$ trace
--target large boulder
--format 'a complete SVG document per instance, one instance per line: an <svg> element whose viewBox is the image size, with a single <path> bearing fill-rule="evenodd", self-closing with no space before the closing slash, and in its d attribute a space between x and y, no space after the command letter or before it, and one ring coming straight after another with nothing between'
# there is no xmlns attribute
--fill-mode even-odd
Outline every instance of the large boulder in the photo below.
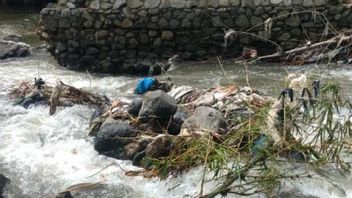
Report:
<svg viewBox="0 0 352 198"><path fill-rule="evenodd" d="M169 95L163 91L159 90L155 90L157 91L151 91L146 93L141 109L139 113L139 119L142 123L146 123L152 119L156 119L162 122L168 122L176 112L177 110L177 104L174 98L173 98Z"/></svg>
<svg viewBox="0 0 352 198"><path fill-rule="evenodd" d="M0 45L0 60L1 60L13 57L24 57L30 55L29 46L15 43L11 42L1 42Z"/></svg>
<svg viewBox="0 0 352 198"><path fill-rule="evenodd" d="M135 136L137 135L138 131L131 126L128 121L116 120L108 118L101 126L95 137L94 146L95 150L102 154L120 159L122 157L122 153L125 145L129 144L133 141Z"/></svg>
<svg viewBox="0 0 352 198"><path fill-rule="evenodd" d="M202 135L206 133L207 132L216 132L221 133L222 129L224 129L228 126L221 112L213 108L205 106L201 106L196 108L192 115L186 120L185 121L182 126L180 135L182 136L186 136L195 134L198 135Z"/></svg>

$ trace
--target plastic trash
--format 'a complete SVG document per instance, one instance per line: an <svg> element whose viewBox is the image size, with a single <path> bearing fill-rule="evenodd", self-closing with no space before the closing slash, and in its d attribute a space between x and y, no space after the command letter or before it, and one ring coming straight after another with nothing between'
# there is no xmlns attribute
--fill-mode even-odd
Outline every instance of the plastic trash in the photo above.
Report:
<svg viewBox="0 0 352 198"><path fill-rule="evenodd" d="M147 78L144 78L139 81L135 90L135 94L143 94L150 90L153 85L155 84L156 80L154 78L150 77L145 77Z"/></svg>

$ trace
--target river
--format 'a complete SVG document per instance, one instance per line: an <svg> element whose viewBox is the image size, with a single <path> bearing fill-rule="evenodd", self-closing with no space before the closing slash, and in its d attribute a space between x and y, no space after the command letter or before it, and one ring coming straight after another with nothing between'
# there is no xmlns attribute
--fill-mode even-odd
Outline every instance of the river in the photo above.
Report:
<svg viewBox="0 0 352 198"><path fill-rule="evenodd" d="M33 106L28 109L13 105L7 96L9 89L23 80L32 80L36 77L40 76L49 84L60 80L69 85L105 94L111 98L122 98L129 101L133 95L133 88L137 81L138 77L92 74L92 78L87 73L67 70L57 64L55 60L45 51L32 49L32 55L26 58L17 58L0 61L0 172L10 178L13 188L7 197L22 198L52 197L59 192L70 186L78 183L99 182L106 184L106 188L100 191L93 191L80 197L194 197L199 189L201 169L197 168L175 179L161 181L156 178L148 179L140 177L127 177L121 169L115 165L109 167L97 175L89 177L112 163L117 163L127 170L138 170L128 161L116 160L99 155L93 148L93 141L88 135L89 118L93 110L87 107L78 105L68 108L59 108L55 115L49 116L47 107L41 106ZM304 73L313 78L320 76L324 79L332 77L340 81L347 97L352 97L352 70L350 66L330 66L318 67L313 65L297 66L263 65L249 65L248 70L249 82L251 86L275 95L282 88L285 75L289 72ZM179 64L172 72L157 78L163 79L169 77L177 84L187 84L203 88L208 88L229 83L220 66L215 63L207 63L195 62ZM24 35L24 41L38 47L41 43L35 35L35 25L38 19L37 8L21 8L0 7L0 37L14 33ZM288 189L297 189L306 195L321 197L352 197L352 174L344 177L331 173L331 181L318 176L310 181L285 182L284 186ZM241 85L246 84L246 70L244 66L227 63L224 67L227 76L235 83ZM206 189L210 190L213 184L207 184ZM297 170L305 167L296 168Z"/></svg>

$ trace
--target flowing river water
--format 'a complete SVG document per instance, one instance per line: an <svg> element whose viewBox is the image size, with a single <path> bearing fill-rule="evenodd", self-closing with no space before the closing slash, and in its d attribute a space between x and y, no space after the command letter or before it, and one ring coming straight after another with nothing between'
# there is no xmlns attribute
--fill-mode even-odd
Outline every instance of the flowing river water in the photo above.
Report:
<svg viewBox="0 0 352 198"><path fill-rule="evenodd" d="M40 76L48 83L54 84L57 80L76 87L105 94L111 98L122 98L129 101L133 96L133 86L137 83L138 77L95 74L91 76L84 72L71 71L59 66L51 56L45 51L32 49L32 55L26 58L19 58L9 59L0 62L0 172L11 179L12 189L7 196L16 198L27 197L33 198L42 197L54 197L57 193L74 184L102 182L106 187L100 191L92 191L80 197L194 197L199 190L199 186L201 175L201 168L196 168L175 179L161 181L156 178L148 179L140 177L127 177L121 168L115 165L110 166L100 173L89 177L112 163L119 163L124 170L138 170L128 161L116 160L99 155L93 148L93 141L88 135L88 127L90 116L93 110L85 106L78 105L68 108L61 108L52 116L48 115L48 108L43 106L33 106L28 109L12 105L12 101L7 96L9 89L23 80L32 80L36 77ZM352 68L348 66L317 67L313 65L300 66L258 65L249 65L248 70L251 86L271 94L277 94L282 87L284 77L288 72L303 73L312 77L320 75L324 78L332 77L341 82L346 97L352 97L350 88L352 84ZM194 63L182 63L166 75L160 77L161 79L169 77L177 84L186 84L203 88L208 88L228 83L227 79L218 64L196 62ZM331 172L329 180L318 175L309 181L303 180L283 183L286 189L296 189L304 194L319 197L352 197L352 175L341 176ZM24 41L35 47L42 43L35 37L35 26L38 16L37 9L0 7L0 37L10 34L24 34ZM223 67L228 77L234 82L240 85L246 84L246 71L244 65L227 64ZM297 171L305 168L291 165ZM205 189L209 191L213 184L209 183Z"/></svg>

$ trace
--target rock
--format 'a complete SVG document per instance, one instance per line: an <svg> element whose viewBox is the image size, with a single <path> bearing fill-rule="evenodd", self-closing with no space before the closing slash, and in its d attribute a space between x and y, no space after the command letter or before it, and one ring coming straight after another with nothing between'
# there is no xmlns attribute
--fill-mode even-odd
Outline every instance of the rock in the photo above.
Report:
<svg viewBox="0 0 352 198"><path fill-rule="evenodd" d="M243 29L250 27L250 22L246 16L244 15L239 15L235 20L235 25Z"/></svg>
<svg viewBox="0 0 352 198"><path fill-rule="evenodd" d="M157 136L152 142L148 144L145 150L145 154L150 157L155 158L163 157L168 155L172 149L173 145L173 137L168 135L162 135L164 134Z"/></svg>
<svg viewBox="0 0 352 198"><path fill-rule="evenodd" d="M101 126L95 138L94 142L94 146L95 150L102 154L103 154L120 159L123 151L123 147L133 141L133 137L137 135L138 131L134 129L134 128L130 126L128 121L115 120L110 118L108 118Z"/></svg>
<svg viewBox="0 0 352 198"><path fill-rule="evenodd" d="M69 19L64 18L60 18L58 26L60 27L58 28L67 28L71 27L71 23Z"/></svg>
<svg viewBox="0 0 352 198"><path fill-rule="evenodd" d="M292 0L284 0L284 5L288 6L292 5Z"/></svg>
<svg viewBox="0 0 352 198"><path fill-rule="evenodd" d="M253 16L252 18L251 16L250 22L251 20L251 25L254 26L260 24L260 26L263 22L263 19L255 16Z"/></svg>
<svg viewBox="0 0 352 198"><path fill-rule="evenodd" d="M241 5L244 7L253 7L254 5L253 0L241 0Z"/></svg>
<svg viewBox="0 0 352 198"><path fill-rule="evenodd" d="M60 42L58 42L56 46L56 50L59 52L62 52L66 50L67 48L67 47L64 43Z"/></svg>
<svg viewBox="0 0 352 198"><path fill-rule="evenodd" d="M223 23L220 17L218 16L213 17L211 18L212 24L214 27L223 27Z"/></svg>
<svg viewBox="0 0 352 198"><path fill-rule="evenodd" d="M70 9L72 9L76 8L76 5L70 2L69 2L65 5Z"/></svg>
<svg viewBox="0 0 352 198"><path fill-rule="evenodd" d="M101 9L107 10L112 8L114 6L110 3L104 2L102 2L100 8L101 6Z"/></svg>
<svg viewBox="0 0 352 198"><path fill-rule="evenodd" d="M9 185L10 185L10 181L11 183L10 179L9 179L2 174L0 174L0 197L3 197L4 195L4 193Z"/></svg>
<svg viewBox="0 0 352 198"><path fill-rule="evenodd" d="M127 112L133 116L137 117L141 108L143 103L143 99L139 98L134 99L130 104L129 104L127 108Z"/></svg>
<svg viewBox="0 0 352 198"><path fill-rule="evenodd" d="M264 14L265 10L264 11L263 7L257 7L255 10L254 14L257 16L260 16Z"/></svg>
<svg viewBox="0 0 352 198"><path fill-rule="evenodd" d="M303 0L303 6L306 7L310 7L314 5L313 1L311 0Z"/></svg>
<svg viewBox="0 0 352 198"><path fill-rule="evenodd" d="M132 8L137 8L142 6L143 4L144 3L140 0L127 0L127 7Z"/></svg>
<svg viewBox="0 0 352 198"><path fill-rule="evenodd" d="M107 36L109 32L105 30L101 30L97 32L96 33L95 35L96 39L100 39L106 37Z"/></svg>
<svg viewBox="0 0 352 198"><path fill-rule="evenodd" d="M180 118L174 118L170 121L172 122L169 122L167 126L167 130L168 134L172 135L176 135L175 136L180 134L181 129L182 125L185 122Z"/></svg>
<svg viewBox="0 0 352 198"><path fill-rule="evenodd" d="M122 159L129 160L133 160L137 154L143 151L149 143L153 140L151 137L146 136L138 139L137 141L130 143L124 147L122 158Z"/></svg>
<svg viewBox="0 0 352 198"><path fill-rule="evenodd" d="M220 7L224 7L229 6L229 0L219 0L219 5Z"/></svg>
<svg viewBox="0 0 352 198"><path fill-rule="evenodd" d="M221 113L215 109L208 107L204 106L201 106L196 108L192 115L183 123L181 130L181 136L186 136L194 134L198 135L202 135L206 132L222 132L219 130L227 128L227 124L225 120L225 119Z"/></svg>
<svg viewBox="0 0 352 198"><path fill-rule="evenodd" d="M289 33L286 32L282 34L276 39L279 41L288 41L291 37Z"/></svg>
<svg viewBox="0 0 352 198"><path fill-rule="evenodd" d="M96 54L100 52L99 49L98 49L94 47L88 47L86 51L86 54L93 55L91 54Z"/></svg>
<svg viewBox="0 0 352 198"><path fill-rule="evenodd" d="M149 9L152 8L157 8L160 4L160 0L146 0L144 4L144 7Z"/></svg>
<svg viewBox="0 0 352 198"><path fill-rule="evenodd" d="M186 7L186 1L184 0L168 0L171 6L171 7L178 8L182 8Z"/></svg>
<svg viewBox="0 0 352 198"><path fill-rule="evenodd" d="M29 46L25 45L8 43L0 43L0 60L14 57L24 57L30 55Z"/></svg>
<svg viewBox="0 0 352 198"><path fill-rule="evenodd" d="M279 4L283 2L283 0L271 0L269 1L273 4Z"/></svg>
<svg viewBox="0 0 352 198"><path fill-rule="evenodd" d="M89 6L91 9L99 9L100 7L100 1L98 0L95 0L91 1L91 2Z"/></svg>
<svg viewBox="0 0 352 198"><path fill-rule="evenodd" d="M219 7L219 0L208 0L208 6L211 7L215 8Z"/></svg>
<svg viewBox="0 0 352 198"><path fill-rule="evenodd" d="M159 26L163 27L167 27L168 26L168 22L167 19L163 18L161 18L158 23Z"/></svg>
<svg viewBox="0 0 352 198"><path fill-rule="evenodd" d="M132 26L133 24L133 22L132 21L128 19L124 19L122 22L121 28L122 27L123 28L127 28Z"/></svg>
<svg viewBox="0 0 352 198"><path fill-rule="evenodd" d="M295 36L299 37L297 36L301 36L302 32L301 29L297 28L295 28L290 31L290 35Z"/></svg>
<svg viewBox="0 0 352 198"><path fill-rule="evenodd" d="M229 0L230 5L231 5L235 6L240 5L240 0Z"/></svg>
<svg viewBox="0 0 352 198"><path fill-rule="evenodd" d="M163 31L161 35L161 39L164 40L171 40L175 37L174 36L173 32L169 31Z"/></svg>
<svg viewBox="0 0 352 198"><path fill-rule="evenodd" d="M174 98L173 98L164 92L165 91L158 90L154 91L151 91L147 92L143 101L143 104L141 109L139 113L139 119L144 123L151 119L156 117L159 120L164 122L168 122L176 112L177 110L177 104Z"/></svg>
<svg viewBox="0 0 352 198"><path fill-rule="evenodd" d="M288 18L285 20L286 25L288 25L292 27L298 27L300 25L300 21L299 17L295 16L292 16Z"/></svg>
<svg viewBox="0 0 352 198"><path fill-rule="evenodd" d="M114 4L113 5L113 9L118 9L122 6L126 4L126 0L116 0Z"/></svg>

